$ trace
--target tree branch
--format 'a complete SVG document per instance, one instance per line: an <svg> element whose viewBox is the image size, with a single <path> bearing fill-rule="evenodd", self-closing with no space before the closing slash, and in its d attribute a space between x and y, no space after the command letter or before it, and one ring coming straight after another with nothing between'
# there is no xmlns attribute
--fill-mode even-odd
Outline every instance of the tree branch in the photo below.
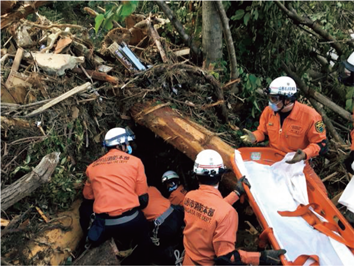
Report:
<svg viewBox="0 0 354 266"><path fill-rule="evenodd" d="M223 30L226 41L226 43L228 51L230 63L230 81L232 81L238 78L237 67L237 62L235 50L233 41L231 33L229 26L229 21L221 1L219 0L215 1L215 5L220 17L221 23L222 21ZM236 88L236 84L234 84L232 88ZM237 90L236 93L238 92Z"/></svg>
<svg viewBox="0 0 354 266"><path fill-rule="evenodd" d="M336 104L332 101L320 93L314 90L315 89L308 88L298 75L295 72L291 71L289 67L283 62L282 61L282 66L287 74L294 79L296 83L308 98L311 97L332 110L347 120L353 122L353 118L351 114L347 111L341 107Z"/></svg>
<svg viewBox="0 0 354 266"><path fill-rule="evenodd" d="M326 31L322 29L322 28L319 23L310 19L311 18L305 18L301 16L300 17L292 7L291 9L291 5L289 2L288 6L289 5L291 10L290 10L283 5L279 0L274 1L278 7L291 19L296 23L294 24L300 24L308 26L310 28L324 39L331 42L331 46L335 49L339 57L342 53L343 55L343 50L340 44L338 44L336 39ZM350 47L354 48L354 46L352 43L348 43Z"/></svg>
<svg viewBox="0 0 354 266"><path fill-rule="evenodd" d="M161 0L159 0L155 2L162 10L169 19L183 39L184 43L190 47L194 54L198 56L200 54L200 50L193 44L193 40L192 39L188 34L186 34L182 25L177 19L175 15L171 9Z"/></svg>
<svg viewBox="0 0 354 266"><path fill-rule="evenodd" d="M345 145L345 143L341 137L339 135L335 129L332 123L332 122L327 116L325 112L321 106L313 99L309 93L309 89L297 74L293 72L282 62L283 67L286 73L293 78L298 86L304 93L307 98L308 98L312 105L316 110L322 117L328 131L335 140L341 144Z"/></svg>

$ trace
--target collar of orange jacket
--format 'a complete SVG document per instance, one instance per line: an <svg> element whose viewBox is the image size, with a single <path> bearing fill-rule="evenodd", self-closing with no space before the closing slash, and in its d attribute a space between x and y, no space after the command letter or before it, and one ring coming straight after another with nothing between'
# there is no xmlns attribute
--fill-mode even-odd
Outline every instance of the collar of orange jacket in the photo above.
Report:
<svg viewBox="0 0 354 266"><path fill-rule="evenodd" d="M299 105L300 103L296 101L295 100L294 105L288 117L289 118L293 120L296 120L298 117L299 109L300 109Z"/></svg>
<svg viewBox="0 0 354 266"><path fill-rule="evenodd" d="M215 195L221 198L222 198L222 196L219 190L215 188L212 186L208 185L204 185L200 184L199 189L199 190L206 191Z"/></svg>

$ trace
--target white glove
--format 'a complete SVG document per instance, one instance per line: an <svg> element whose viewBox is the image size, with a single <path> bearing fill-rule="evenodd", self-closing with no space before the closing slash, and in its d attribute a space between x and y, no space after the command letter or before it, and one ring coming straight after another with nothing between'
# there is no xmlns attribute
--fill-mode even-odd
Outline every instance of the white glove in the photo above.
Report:
<svg viewBox="0 0 354 266"><path fill-rule="evenodd" d="M354 171L354 160L351 165L352 170Z"/></svg>
<svg viewBox="0 0 354 266"><path fill-rule="evenodd" d="M256 142L256 138L254 134L250 131L246 129L243 129L243 131L247 133L247 134L240 137L243 142L252 144Z"/></svg>

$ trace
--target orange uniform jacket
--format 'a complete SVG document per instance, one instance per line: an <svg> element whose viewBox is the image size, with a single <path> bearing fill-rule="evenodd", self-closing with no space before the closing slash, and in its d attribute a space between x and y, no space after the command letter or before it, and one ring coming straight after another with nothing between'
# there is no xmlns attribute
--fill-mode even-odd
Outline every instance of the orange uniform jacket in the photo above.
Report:
<svg viewBox="0 0 354 266"><path fill-rule="evenodd" d="M236 234L238 227L238 215L236 211L227 200L223 199L220 191L212 186L204 185L200 185L199 189L188 192L184 200L185 220L184 239L185 255L183 265L191 265L195 264L204 265L213 265L215 257L225 255L235 250ZM250 253L242 252L242 256L244 263L259 263L259 253ZM232 196L228 197L235 199L237 197ZM253 255L250 261L251 254Z"/></svg>
<svg viewBox="0 0 354 266"><path fill-rule="evenodd" d="M171 204L169 200L162 196L162 195L159 190L155 187L149 185L148 190L149 199L147 207L142 210L145 216L148 221L153 221L161 215L169 208Z"/></svg>
<svg viewBox="0 0 354 266"><path fill-rule="evenodd" d="M179 185L177 189L172 192L168 198L171 203L171 204L175 205L179 205L183 206L183 201L185 196L187 192L184 188L184 186L183 185Z"/></svg>
<svg viewBox="0 0 354 266"><path fill-rule="evenodd" d="M136 157L116 149L112 149L106 154L88 166L86 173L88 179L83 190L83 194L86 199L94 199L93 209L95 213L107 213L111 216L117 216L140 205L138 197L147 193L148 186L143 164L140 159Z"/></svg>
<svg viewBox="0 0 354 266"><path fill-rule="evenodd" d="M257 142L263 141L266 134L269 138L269 146L287 153L301 149L307 154L307 160L318 155L321 147L317 144L326 139L326 132L324 124L322 121L322 117L312 108L296 101L292 110L288 117L285 118L282 127L280 125L280 115L276 113L268 106L264 109L260 118L260 122L257 130L253 132L256 138Z"/></svg>

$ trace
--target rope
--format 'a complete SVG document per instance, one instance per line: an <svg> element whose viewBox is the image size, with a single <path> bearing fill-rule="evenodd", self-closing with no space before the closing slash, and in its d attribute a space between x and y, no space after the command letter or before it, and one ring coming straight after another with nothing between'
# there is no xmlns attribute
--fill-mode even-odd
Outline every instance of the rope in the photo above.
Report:
<svg viewBox="0 0 354 266"><path fill-rule="evenodd" d="M182 253L180 253L180 252L177 248L174 252L174 255L176 259L175 264L177 266L182 266L182 264L184 257L185 251L184 249Z"/></svg>

